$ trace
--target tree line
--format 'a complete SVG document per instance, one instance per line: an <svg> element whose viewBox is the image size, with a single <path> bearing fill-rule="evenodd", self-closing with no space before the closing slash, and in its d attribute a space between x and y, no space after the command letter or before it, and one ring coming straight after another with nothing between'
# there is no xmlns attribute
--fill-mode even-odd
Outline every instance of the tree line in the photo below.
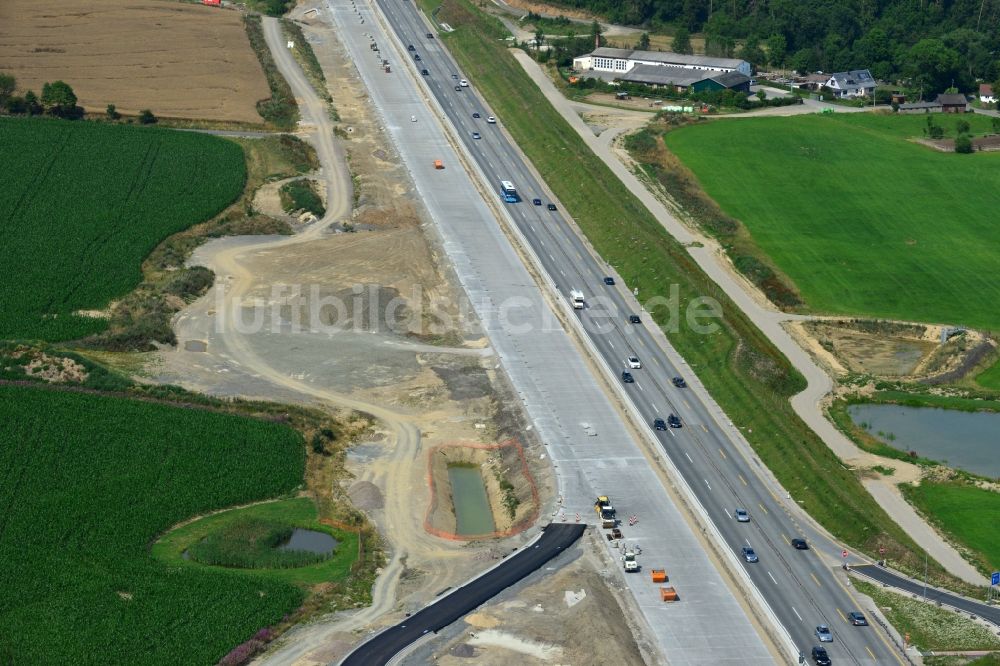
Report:
<svg viewBox="0 0 1000 666"><path fill-rule="evenodd" d="M783 68L805 72L869 69L876 78L889 81L904 81L926 93L939 92L952 86L964 91L972 90L977 80L996 81L1000 76L1000 0L549 0L550 4L590 11L612 22L645 27L654 32L670 32L681 37L682 46L692 32L705 35L707 55L741 57L758 67Z"/></svg>
<svg viewBox="0 0 1000 666"><path fill-rule="evenodd" d="M81 119L84 115L84 109L77 105L78 98L70 85L60 80L44 83L40 96L30 89L22 95L17 94L17 81L13 75L0 73L0 109L11 115L48 115L68 119ZM138 119L141 124L152 124L157 122L156 116L147 109L140 112ZM104 115L110 120L119 120L121 116L114 104L108 104Z"/></svg>

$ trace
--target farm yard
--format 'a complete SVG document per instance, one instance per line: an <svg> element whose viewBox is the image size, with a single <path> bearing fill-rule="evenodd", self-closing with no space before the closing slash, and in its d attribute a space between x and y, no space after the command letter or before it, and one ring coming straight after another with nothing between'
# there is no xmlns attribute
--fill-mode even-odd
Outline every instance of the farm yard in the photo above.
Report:
<svg viewBox="0 0 1000 666"><path fill-rule="evenodd" d="M115 104L119 112L133 114L149 108L159 117L262 123L255 104L270 94L261 66L251 48L239 12L163 0L68 0L43 5L27 0L4 0L0 5L0 71L15 75L20 88L40 91L43 82L60 79L70 83L86 111L103 113L107 104Z"/></svg>
<svg viewBox="0 0 1000 666"><path fill-rule="evenodd" d="M76 310L105 308L109 301L130 291L141 279L140 264L163 238L217 214L240 195L247 174L242 150L238 144L210 136L166 130L52 120L0 118L0 161L8 167L0 188L0 216L6 235L0 250L0 262L5 268L0 298L0 339L30 339L63 340L77 338L103 330L108 323L102 319L75 315Z"/></svg>
<svg viewBox="0 0 1000 666"><path fill-rule="evenodd" d="M299 607L304 591L279 579L247 571L187 566L169 566L153 558L148 549L155 538L177 523L212 510L287 494L302 484L306 449L301 435L285 425L208 411L96 395L0 385L0 502L0 624L0 662L34 664L176 664L181 654L185 663L214 663L235 646Z"/></svg>
<svg viewBox="0 0 1000 666"><path fill-rule="evenodd" d="M921 137L927 116L896 116L862 113L712 121L665 133L665 143L695 174L708 194L729 214L745 225L756 243L793 282L812 311L964 325L1000 331L1000 316L991 305L1000 299L1000 284L994 279L1000 270L1000 233L995 212L1000 204L1000 155L991 152L968 155L942 153L908 140ZM935 122L954 138L957 119L970 121L973 135L990 131L990 119L980 115L962 117L935 115Z"/></svg>

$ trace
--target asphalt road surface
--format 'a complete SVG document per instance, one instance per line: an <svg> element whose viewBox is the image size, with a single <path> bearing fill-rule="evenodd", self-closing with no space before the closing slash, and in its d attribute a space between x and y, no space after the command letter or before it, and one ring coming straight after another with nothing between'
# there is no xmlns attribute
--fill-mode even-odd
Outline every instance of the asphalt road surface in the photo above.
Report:
<svg viewBox="0 0 1000 666"><path fill-rule="evenodd" d="M478 607L502 591L531 574L576 542L586 529L586 525L553 523L546 527L540 539L476 579L459 588L396 625L378 634L361 645L339 663L343 666L381 666L388 663L394 656L426 634L439 631Z"/></svg>
<svg viewBox="0 0 1000 666"><path fill-rule="evenodd" d="M474 160L495 189L501 180L513 181L521 200L505 207L562 296L568 300L570 289L582 289L588 301L587 308L575 312L611 375L617 379L627 367L626 357L637 356L644 367L631 371L635 382L621 385L639 419L649 426L655 418L679 415L683 428L650 432L685 479L735 555L745 546L752 546L759 556L759 563L740 562L794 641L806 654L816 642L815 627L824 623L833 629L834 643L828 648L835 663L880 664L905 663L878 628L858 632L847 623L846 615L858 606L845 585L840 567L842 546L829 541L785 499L755 457L723 427L725 416L697 391L673 386L670 379L680 375L693 382L693 373L675 353L668 353L647 325L652 323L623 285L608 286L602 281L610 270L593 255L564 218L560 209L552 211L545 205L554 200L544 185L535 178L518 150L497 127L486 120L493 113L475 91L475 80L466 88L459 84L464 75L439 40L426 39L429 30L412 2L379 1L379 5L403 44L412 45L422 60L410 64L429 73L422 76ZM790 547L791 538L807 537L813 548L802 551ZM743 524L733 518L737 507L748 509L751 521ZM629 314L640 314L640 325L628 323ZM542 206L532 204L534 197L542 200Z"/></svg>
<svg viewBox="0 0 1000 666"><path fill-rule="evenodd" d="M991 606L959 596L931 587L927 587L920 581L901 576L891 571L876 565L863 565L851 567L854 571L877 582L923 597L932 602L943 604L982 618L1000 627L1000 606Z"/></svg>

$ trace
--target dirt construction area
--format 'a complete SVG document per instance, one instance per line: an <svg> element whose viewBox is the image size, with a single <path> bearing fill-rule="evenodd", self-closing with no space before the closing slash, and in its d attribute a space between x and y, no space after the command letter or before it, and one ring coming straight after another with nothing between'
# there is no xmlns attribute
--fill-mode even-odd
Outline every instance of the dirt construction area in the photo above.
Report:
<svg viewBox="0 0 1000 666"><path fill-rule="evenodd" d="M249 43L239 12L164 0L63 0L53 3L40 3L29 0L3 0L0 4L0 71L16 76L19 91L31 89L40 94L43 83L63 79L78 94L78 104L90 112L103 112L108 104L114 104L119 112L133 114L148 108L157 116L262 123L255 104L270 95L263 71Z"/></svg>

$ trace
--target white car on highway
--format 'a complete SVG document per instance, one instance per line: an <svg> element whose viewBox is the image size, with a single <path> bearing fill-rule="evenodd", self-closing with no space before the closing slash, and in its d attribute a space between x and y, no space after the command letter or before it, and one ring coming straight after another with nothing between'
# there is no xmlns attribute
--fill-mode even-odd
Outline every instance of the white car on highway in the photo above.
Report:
<svg viewBox="0 0 1000 666"><path fill-rule="evenodd" d="M627 364L630 369L641 369L642 365L639 359L635 356L629 356L627 359Z"/></svg>
<svg viewBox="0 0 1000 666"><path fill-rule="evenodd" d="M496 118L492 115L487 118L487 123L492 124L496 124Z"/></svg>
<svg viewBox="0 0 1000 666"><path fill-rule="evenodd" d="M460 86L464 87L468 87L469 85L468 81L464 79L461 79L460 82Z"/></svg>

